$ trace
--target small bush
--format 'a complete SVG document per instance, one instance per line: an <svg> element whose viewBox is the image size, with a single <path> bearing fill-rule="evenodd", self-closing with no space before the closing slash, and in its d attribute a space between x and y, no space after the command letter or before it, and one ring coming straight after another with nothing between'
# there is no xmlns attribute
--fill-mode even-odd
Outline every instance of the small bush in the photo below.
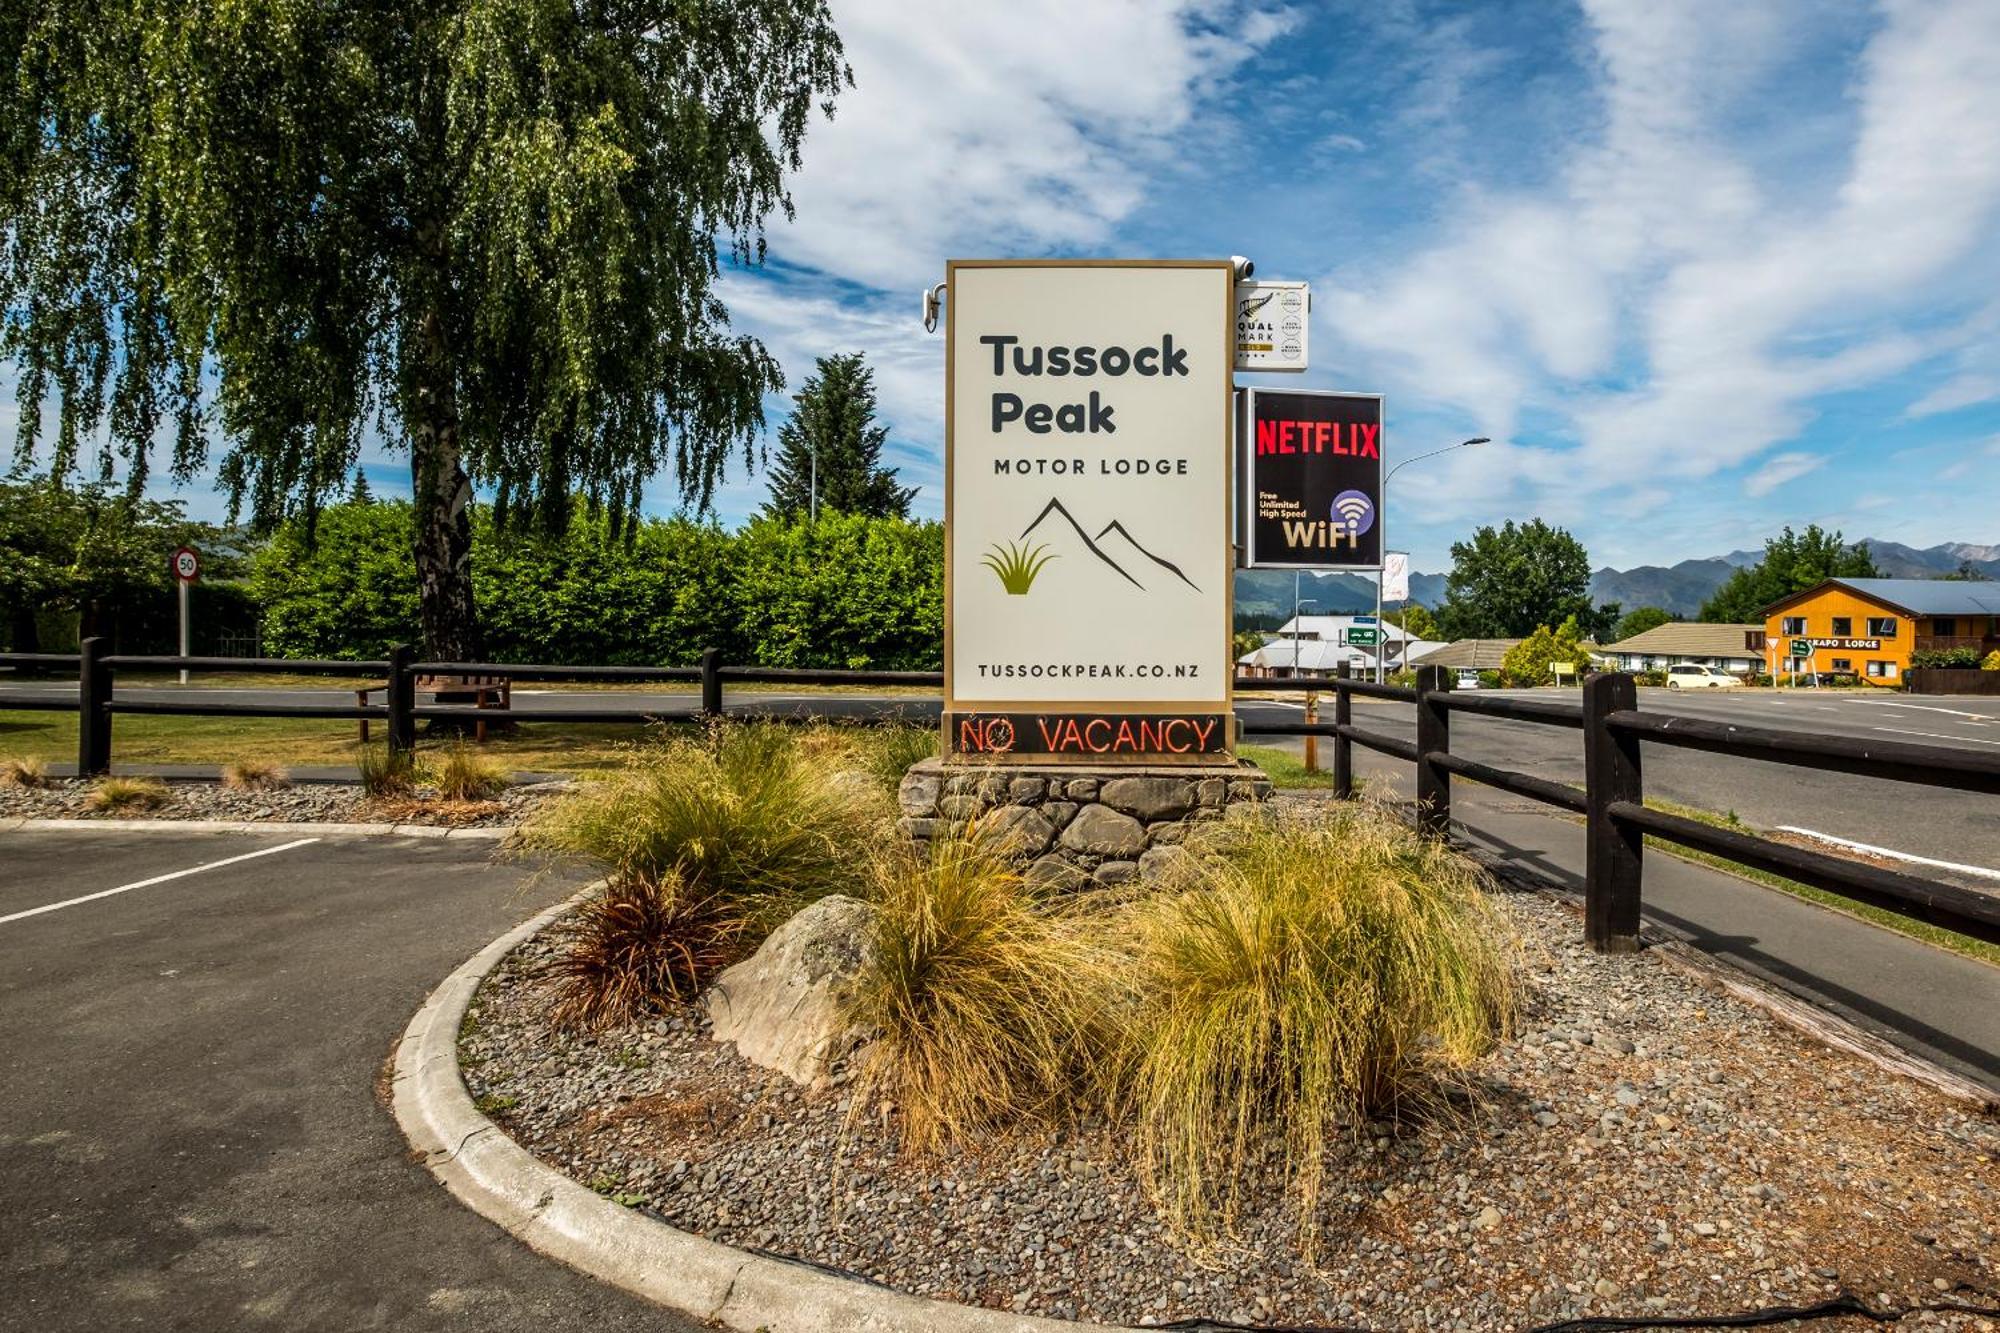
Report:
<svg viewBox="0 0 2000 1333"><path fill-rule="evenodd" d="M679 876L671 875L656 879L615 882L585 901L556 931L557 953L539 972L552 991L551 1020L563 1026L598 1028L626 1022L667 1005L695 1000L711 974L739 958L745 945L744 921L721 896L695 894Z"/></svg>
<svg viewBox="0 0 2000 1333"><path fill-rule="evenodd" d="M46 786L49 780L46 763L37 757L11 757L0 761L0 787L23 788L40 788Z"/></svg>
<svg viewBox="0 0 2000 1333"><path fill-rule="evenodd" d="M1090 1087L1102 1074L1114 1045L1109 1018L1114 979L1120 974L1100 920L1087 921L1044 911L1004 855L974 839L936 839L928 853L899 849L879 863L875 893L879 912L874 959L857 982L852 1002L857 1021L880 1032L875 1054L866 1067L867 1103L886 1098L900 1110L904 1144L921 1154L952 1144L972 1142L1011 1127L1048 1123L1091 1104Z"/></svg>
<svg viewBox="0 0 2000 1333"><path fill-rule="evenodd" d="M1976 647L1961 646L1945 649L1923 649L1913 651L1910 664L1912 668L1975 669L1981 667L1981 657Z"/></svg>
<svg viewBox="0 0 2000 1333"><path fill-rule="evenodd" d="M1511 1012L1511 968L1506 933L1482 894L1476 869L1438 844L1422 840L1381 810L1359 803L1318 814L1233 817L1204 838L1184 870L1182 891L1139 905L1138 1003L1130 1023L1120 1102L1136 1117L1139 1166L1166 1217L1199 1240L1229 1231L1252 1170L1276 1166L1296 1207L1302 1248L1311 1255L1327 1140L1344 1125L1352 1132L1369 1117L1427 1097L1436 1076L1461 1069L1486 1049Z"/></svg>
<svg viewBox="0 0 2000 1333"><path fill-rule="evenodd" d="M1980 664L1982 670L2000 671L2000 650L1996 650L1984 658Z"/></svg>
<svg viewBox="0 0 2000 1333"><path fill-rule="evenodd" d="M169 800L169 791L162 782L151 778L133 778L107 777L99 781L88 798L90 808L104 812L157 809Z"/></svg>
<svg viewBox="0 0 2000 1333"><path fill-rule="evenodd" d="M238 760L226 766L223 773L223 785L229 789L253 791L275 790L288 786L288 776L283 768L273 763L255 760Z"/></svg>
<svg viewBox="0 0 2000 1333"><path fill-rule="evenodd" d="M938 757L940 736L935 728L916 726L883 727L864 751L866 768L879 786L892 795L898 790L903 777L910 767L925 759Z"/></svg>
<svg viewBox="0 0 2000 1333"><path fill-rule="evenodd" d="M623 769L552 804L523 830L523 845L587 857L601 864L616 883L659 883L678 876L697 896L720 896L742 912L760 933L819 896L856 887L883 828L879 793L852 778L830 755L813 756L790 730L779 724L724 724L699 740L675 741L637 751Z"/></svg>
<svg viewBox="0 0 2000 1333"><path fill-rule="evenodd" d="M429 765L424 775L441 800L460 802L486 801L495 798L507 785L507 772L499 763L477 753L461 741L446 748L442 758Z"/></svg>
<svg viewBox="0 0 2000 1333"><path fill-rule="evenodd" d="M365 793L372 798L383 799L409 796L414 789L416 777L415 759L411 753L383 745L362 747L357 757L360 780Z"/></svg>

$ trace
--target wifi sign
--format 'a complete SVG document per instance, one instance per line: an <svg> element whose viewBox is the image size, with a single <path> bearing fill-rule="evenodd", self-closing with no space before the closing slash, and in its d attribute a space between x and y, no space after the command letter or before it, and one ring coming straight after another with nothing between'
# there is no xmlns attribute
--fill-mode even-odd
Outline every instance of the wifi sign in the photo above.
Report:
<svg viewBox="0 0 2000 1333"><path fill-rule="evenodd" d="M1371 531L1374 521L1374 506L1367 494L1358 490L1345 490L1336 496L1330 508L1330 519L1335 527L1345 529L1352 539Z"/></svg>

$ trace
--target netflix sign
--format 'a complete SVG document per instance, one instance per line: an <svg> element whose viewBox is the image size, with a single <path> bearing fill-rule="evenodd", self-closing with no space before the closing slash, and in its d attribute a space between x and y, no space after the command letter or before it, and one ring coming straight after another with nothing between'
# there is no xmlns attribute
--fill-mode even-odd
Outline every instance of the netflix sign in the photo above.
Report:
<svg viewBox="0 0 2000 1333"><path fill-rule="evenodd" d="M1248 568L1375 569L1382 564L1382 399L1380 395L1247 388L1240 392L1238 422L1243 563Z"/></svg>

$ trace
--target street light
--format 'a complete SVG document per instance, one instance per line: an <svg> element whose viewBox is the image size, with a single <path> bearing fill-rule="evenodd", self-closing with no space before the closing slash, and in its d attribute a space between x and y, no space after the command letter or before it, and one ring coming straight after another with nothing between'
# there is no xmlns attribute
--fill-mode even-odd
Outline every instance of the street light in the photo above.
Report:
<svg viewBox="0 0 2000 1333"><path fill-rule="evenodd" d="M1407 459L1390 469L1384 476L1382 482L1381 507L1386 527L1387 497L1388 483L1398 471L1412 463L1435 457L1445 453L1490 442L1490 437L1473 437L1456 444ZM1384 663L1386 655L1386 632L1382 630L1382 570L1377 568L1376 624L1378 637L1375 674L1377 684L1381 683L1384 677ZM1384 553L1386 556L1386 532Z"/></svg>
<svg viewBox="0 0 2000 1333"><path fill-rule="evenodd" d="M1294 647L1294 677L1302 675L1300 660L1300 625L1301 609L1303 605L1316 604L1316 599L1300 599L1300 583L1301 571L1295 569L1294 592L1294 615L1292 619Z"/></svg>

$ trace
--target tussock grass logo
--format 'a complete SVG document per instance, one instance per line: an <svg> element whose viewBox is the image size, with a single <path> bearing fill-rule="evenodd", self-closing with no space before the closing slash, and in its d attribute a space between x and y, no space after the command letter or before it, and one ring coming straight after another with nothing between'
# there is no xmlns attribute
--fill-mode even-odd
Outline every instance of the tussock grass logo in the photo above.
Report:
<svg viewBox="0 0 2000 1333"><path fill-rule="evenodd" d="M994 543L981 562L995 573L1009 595L1024 595L1029 592L1036 577L1046 564L1057 557L1047 553L1047 546L1010 543Z"/></svg>

